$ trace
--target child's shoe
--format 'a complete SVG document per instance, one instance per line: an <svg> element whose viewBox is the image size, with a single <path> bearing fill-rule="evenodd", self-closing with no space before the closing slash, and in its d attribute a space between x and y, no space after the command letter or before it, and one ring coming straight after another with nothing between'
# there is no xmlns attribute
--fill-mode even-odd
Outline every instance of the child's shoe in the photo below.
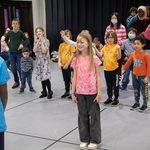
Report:
<svg viewBox="0 0 150 150"><path fill-rule="evenodd" d="M143 105L142 105L141 109L140 107L138 111L140 112L144 112L149 108L147 106Z"/></svg>
<svg viewBox="0 0 150 150"><path fill-rule="evenodd" d="M86 150L88 146L88 143L84 142L81 142L80 145L80 149L82 150Z"/></svg>
<svg viewBox="0 0 150 150"><path fill-rule="evenodd" d="M38 97L41 98L47 97L47 92L45 91L46 92L43 91L41 95Z"/></svg>
<svg viewBox="0 0 150 150"><path fill-rule="evenodd" d="M19 94L22 94L24 91L25 90L21 88L19 92Z"/></svg>
<svg viewBox="0 0 150 150"><path fill-rule="evenodd" d="M53 92L54 91L49 91L51 92L48 92L47 98L50 99L52 98Z"/></svg>
<svg viewBox="0 0 150 150"><path fill-rule="evenodd" d="M140 106L140 104L136 103L131 107L130 111L131 110L137 110Z"/></svg>
<svg viewBox="0 0 150 150"><path fill-rule="evenodd" d="M112 98L108 98L104 103L106 105L112 103Z"/></svg>
<svg viewBox="0 0 150 150"><path fill-rule="evenodd" d="M90 143L88 146L88 150L96 150L100 145L101 147L101 143L97 144L93 143Z"/></svg>
<svg viewBox="0 0 150 150"><path fill-rule="evenodd" d="M111 105L113 106L117 106L119 104L119 100L118 99L114 99Z"/></svg>
<svg viewBox="0 0 150 150"><path fill-rule="evenodd" d="M36 93L36 91L32 88L31 87L30 92L32 92Z"/></svg>
<svg viewBox="0 0 150 150"><path fill-rule="evenodd" d="M69 92L65 92L61 97L62 98L68 97L70 95Z"/></svg>

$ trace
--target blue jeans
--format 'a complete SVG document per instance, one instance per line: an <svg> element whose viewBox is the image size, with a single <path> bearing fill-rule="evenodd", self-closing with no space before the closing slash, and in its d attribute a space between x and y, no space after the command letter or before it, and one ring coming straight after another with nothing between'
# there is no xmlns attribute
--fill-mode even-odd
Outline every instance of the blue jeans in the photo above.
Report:
<svg viewBox="0 0 150 150"><path fill-rule="evenodd" d="M139 104L140 96L140 91L142 93L143 97L143 105L146 106L147 106L147 102L149 97L148 92L148 84L145 84L143 81L143 79L146 77L142 76L139 76L133 75L133 83L134 91L135 101L138 105Z"/></svg>
<svg viewBox="0 0 150 150"><path fill-rule="evenodd" d="M11 70L14 76L14 80L15 82L19 82L19 77L20 75L20 80L21 78L21 67L20 69L21 55L22 57L21 53L15 52L11 52L10 54L10 58ZM19 76L18 75L19 72Z"/></svg>
<svg viewBox="0 0 150 150"><path fill-rule="evenodd" d="M21 90L24 90L26 86L26 80L27 78L27 82L30 90L33 89L32 82L32 70L30 70L27 72L21 71Z"/></svg>
<svg viewBox="0 0 150 150"><path fill-rule="evenodd" d="M122 87L125 87L125 89L130 81L129 79L130 73L131 71L132 75L132 86L133 84L133 74L131 69L130 68L126 70L123 76L122 83Z"/></svg>

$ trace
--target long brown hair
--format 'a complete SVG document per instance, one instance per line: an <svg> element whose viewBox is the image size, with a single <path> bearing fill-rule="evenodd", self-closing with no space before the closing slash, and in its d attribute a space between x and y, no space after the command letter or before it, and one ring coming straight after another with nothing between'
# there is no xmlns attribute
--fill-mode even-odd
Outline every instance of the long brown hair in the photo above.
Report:
<svg viewBox="0 0 150 150"><path fill-rule="evenodd" d="M94 64L94 58L93 57L94 53L93 55L92 42L92 38L89 32L88 33L86 29L85 33L84 31L80 32L80 33L77 37L77 38L80 37L85 39L88 43L88 54L90 58L89 69L90 72L93 68ZM79 55L81 55L81 53L77 48L76 51L76 56L78 60Z"/></svg>

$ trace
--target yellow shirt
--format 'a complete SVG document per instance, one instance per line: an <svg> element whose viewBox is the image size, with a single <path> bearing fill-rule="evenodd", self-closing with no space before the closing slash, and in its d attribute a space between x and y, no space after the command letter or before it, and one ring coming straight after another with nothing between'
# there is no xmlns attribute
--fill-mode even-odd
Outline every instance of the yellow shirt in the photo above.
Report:
<svg viewBox="0 0 150 150"><path fill-rule="evenodd" d="M115 44L106 44L102 49L101 51L103 52L103 67L105 71L112 71L118 68L118 55L120 48L119 50L119 45Z"/></svg>
<svg viewBox="0 0 150 150"><path fill-rule="evenodd" d="M64 65L69 61L71 56L74 51L75 53L75 47L72 46L67 44L67 43L64 42L60 44L59 47L59 51L58 49L59 53L59 56L61 60L62 65Z"/></svg>

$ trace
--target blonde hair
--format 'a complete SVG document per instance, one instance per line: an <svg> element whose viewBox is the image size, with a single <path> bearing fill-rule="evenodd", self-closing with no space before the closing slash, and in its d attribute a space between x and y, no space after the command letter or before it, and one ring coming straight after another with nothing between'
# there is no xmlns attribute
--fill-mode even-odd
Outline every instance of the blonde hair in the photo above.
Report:
<svg viewBox="0 0 150 150"><path fill-rule="evenodd" d="M37 33L38 28L40 30L44 33L43 36L45 36L45 32L43 27L37 27L35 30L36 35Z"/></svg>
<svg viewBox="0 0 150 150"><path fill-rule="evenodd" d="M84 39L88 42L88 54L90 57L89 70L90 72L93 68L94 64L94 59L93 54L94 56L92 46L92 38L89 32L90 31L85 30L83 31L81 31L77 37L77 38L80 37ZM81 52L77 49L76 52L76 56L78 60L79 55L81 55Z"/></svg>

